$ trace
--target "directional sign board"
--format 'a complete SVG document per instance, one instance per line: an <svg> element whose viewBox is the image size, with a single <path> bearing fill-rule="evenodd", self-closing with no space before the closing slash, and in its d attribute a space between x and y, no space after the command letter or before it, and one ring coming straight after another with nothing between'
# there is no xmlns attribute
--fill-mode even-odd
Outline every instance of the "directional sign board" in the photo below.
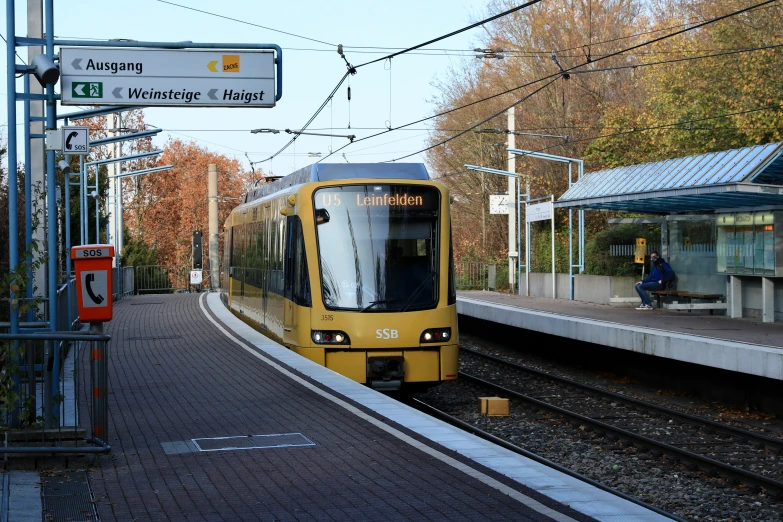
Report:
<svg viewBox="0 0 783 522"><path fill-rule="evenodd" d="M552 219L553 210L553 206L552 202L546 202L544 203L532 204L526 206L526 218L527 222L532 222Z"/></svg>
<svg viewBox="0 0 783 522"><path fill-rule="evenodd" d="M272 107L275 103L275 58L274 51L180 50L70 47L62 47L60 51L61 77L61 101L62 105L151 106Z"/></svg>
<svg viewBox="0 0 783 522"><path fill-rule="evenodd" d="M61 128L62 140L62 148L63 154L70 155L85 155L89 154L90 143L89 140L89 127L83 126L66 126Z"/></svg>

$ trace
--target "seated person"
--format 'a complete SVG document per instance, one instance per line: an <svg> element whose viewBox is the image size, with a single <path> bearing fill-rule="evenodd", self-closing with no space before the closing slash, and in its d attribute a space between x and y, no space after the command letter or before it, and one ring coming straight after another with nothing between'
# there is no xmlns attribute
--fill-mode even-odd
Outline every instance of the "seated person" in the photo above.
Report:
<svg viewBox="0 0 783 522"><path fill-rule="evenodd" d="M647 290L664 290L667 283L675 279L675 274L673 270L657 252L653 251L650 256L652 264L652 268L648 277L636 283L635 288L642 301L641 305L636 309L643 310L653 310Z"/></svg>

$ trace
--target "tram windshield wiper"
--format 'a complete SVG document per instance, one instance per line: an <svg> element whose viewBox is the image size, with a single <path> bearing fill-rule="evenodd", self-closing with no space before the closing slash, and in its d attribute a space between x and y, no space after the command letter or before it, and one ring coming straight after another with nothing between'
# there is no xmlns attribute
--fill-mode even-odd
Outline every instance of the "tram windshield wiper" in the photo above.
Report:
<svg viewBox="0 0 783 522"><path fill-rule="evenodd" d="M394 302L399 300L397 299L382 299L384 300L379 300L371 301L369 305L360 310L360 313L366 312L373 308L374 307L379 304L384 304Z"/></svg>

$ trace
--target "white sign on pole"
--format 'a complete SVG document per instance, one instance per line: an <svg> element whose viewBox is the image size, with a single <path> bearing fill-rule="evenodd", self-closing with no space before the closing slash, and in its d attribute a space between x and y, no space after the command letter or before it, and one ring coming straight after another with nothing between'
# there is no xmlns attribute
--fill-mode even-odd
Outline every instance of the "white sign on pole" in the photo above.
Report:
<svg viewBox="0 0 783 522"><path fill-rule="evenodd" d="M275 107L275 59L273 51L189 50L129 49L77 47L62 47L60 56L62 82L61 93L63 105L163 106L264 107Z"/></svg>
<svg viewBox="0 0 783 522"><path fill-rule="evenodd" d="M62 150L63 154L68 155L85 155L89 154L90 145L89 136L89 127L83 126L65 126L61 128Z"/></svg>
<svg viewBox="0 0 783 522"><path fill-rule="evenodd" d="M490 203L489 208L490 214L509 214L508 206L510 201L509 195L489 195Z"/></svg>
<svg viewBox="0 0 783 522"><path fill-rule="evenodd" d="M526 218L527 222L531 222L549 220L552 218L553 208L552 202L545 202L541 203L526 206Z"/></svg>
<svg viewBox="0 0 783 522"><path fill-rule="evenodd" d="M190 284L198 285L202 283L203 279L203 271L201 270L191 270L190 273Z"/></svg>

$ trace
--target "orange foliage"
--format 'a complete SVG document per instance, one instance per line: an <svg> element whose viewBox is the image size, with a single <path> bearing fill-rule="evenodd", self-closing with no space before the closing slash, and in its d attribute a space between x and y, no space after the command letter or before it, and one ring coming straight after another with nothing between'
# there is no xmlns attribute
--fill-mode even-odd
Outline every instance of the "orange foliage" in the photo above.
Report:
<svg viewBox="0 0 783 522"><path fill-rule="evenodd" d="M174 165L170 170L135 178L129 182L133 188L126 186L125 190L132 194L132 202L125 207L125 220L132 235L157 249L159 264L191 266L192 260L191 244L193 231L201 229L204 239L204 267L208 267L208 165L214 163L218 169L219 225L221 232L223 223L233 207L239 202L233 199L241 196L252 179L251 174L243 169L239 161L209 151L193 142L170 140L158 160L157 165Z"/></svg>

